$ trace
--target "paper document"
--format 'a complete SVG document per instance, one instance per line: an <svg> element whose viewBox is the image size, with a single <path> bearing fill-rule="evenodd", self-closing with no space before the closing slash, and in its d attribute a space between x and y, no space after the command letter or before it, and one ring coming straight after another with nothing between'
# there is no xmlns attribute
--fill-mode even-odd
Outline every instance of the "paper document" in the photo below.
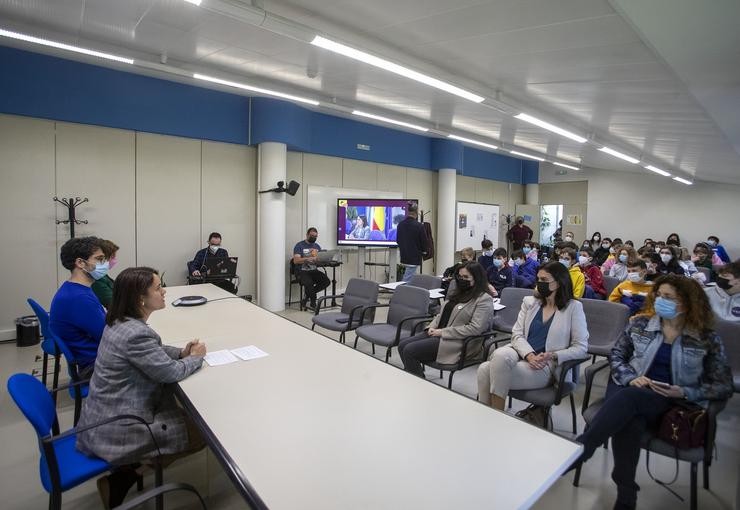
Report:
<svg viewBox="0 0 740 510"><path fill-rule="evenodd" d="M218 366L232 363L238 361L238 359L231 351L227 350L221 350L217 351L209 352L205 355L204 359L208 364L210 366Z"/></svg>
<svg viewBox="0 0 740 510"><path fill-rule="evenodd" d="M256 359L268 356L268 353L255 346L251 345L231 350L232 354L243 360L249 360Z"/></svg>
<svg viewBox="0 0 740 510"><path fill-rule="evenodd" d="M397 281L395 282L394 282L379 284L379 287L389 290L393 291L394 290L399 286L403 285L407 282L401 281Z"/></svg>

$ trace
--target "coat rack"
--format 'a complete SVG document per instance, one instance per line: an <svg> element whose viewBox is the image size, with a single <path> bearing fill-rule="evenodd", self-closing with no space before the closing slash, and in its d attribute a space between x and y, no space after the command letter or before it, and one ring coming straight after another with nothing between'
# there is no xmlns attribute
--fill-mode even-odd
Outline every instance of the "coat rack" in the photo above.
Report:
<svg viewBox="0 0 740 510"><path fill-rule="evenodd" d="M56 220L56 224L70 224L70 238L75 238L75 225L82 224L88 224L88 220L78 220L75 214L75 210L78 205L88 202L88 198L81 199L78 197L68 199L64 198L60 199L57 196L53 197L53 201L61 204L68 208L68 220Z"/></svg>

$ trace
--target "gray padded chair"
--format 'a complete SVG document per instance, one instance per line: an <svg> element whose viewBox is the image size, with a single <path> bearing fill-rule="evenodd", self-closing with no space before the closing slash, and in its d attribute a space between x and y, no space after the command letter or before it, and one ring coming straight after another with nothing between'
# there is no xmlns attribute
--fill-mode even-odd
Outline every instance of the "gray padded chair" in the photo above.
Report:
<svg viewBox="0 0 740 510"><path fill-rule="evenodd" d="M378 292L378 286L376 282L355 278L349 280L344 294L333 296L324 296L319 298L312 321L312 330L317 326L333 331L340 331L340 343L345 343L345 335L347 331L353 330L362 324L363 318L371 322L374 318L374 310L363 317L364 308L377 304ZM320 313L323 304L333 298L342 300L340 311Z"/></svg>
<svg viewBox="0 0 740 510"><path fill-rule="evenodd" d="M711 280L712 271L709 269L705 267L697 267L697 271L703 273L706 278L706 282L710 282Z"/></svg>
<svg viewBox="0 0 740 510"><path fill-rule="evenodd" d="M376 304L365 308L364 314L368 315L378 308L388 307L388 314L386 323L368 324L362 325L357 328L354 346L356 349L359 337L371 343L375 353L375 345L386 346L385 360L387 363L393 347L398 345L400 340L412 335L417 323L429 318L429 294L428 290L408 285L403 285L396 288L390 300L389 304L385 305Z"/></svg>
<svg viewBox="0 0 740 510"><path fill-rule="evenodd" d="M715 331L722 340L727 358L732 371L733 380L735 393L740 393L740 322L734 322L717 319L715 325Z"/></svg>
<svg viewBox="0 0 740 510"><path fill-rule="evenodd" d="M417 274L412 277L407 284L413 286L430 290L442 288L442 278L437 276L421 274ZM440 312L441 307L439 299L430 300L429 314L435 315Z"/></svg>
<svg viewBox="0 0 740 510"><path fill-rule="evenodd" d="M606 275L604 275L603 280L606 293L606 298L608 299L614 289L622 282L617 278Z"/></svg>
<svg viewBox="0 0 740 510"><path fill-rule="evenodd" d="M620 303L599 300L585 299L581 301L586 318L589 335L588 346L588 354L592 354L594 363L597 356L608 356L613 346L623 333L626 327L629 316L629 307Z"/></svg>
<svg viewBox="0 0 740 510"><path fill-rule="evenodd" d="M649 431L645 432L641 441L642 448L661 455L690 463L691 467L690 474L690 510L697 510L698 506L697 481L697 468L701 461L703 469L703 488L709 491L709 468L712 461L717 424L717 416L725 407L727 401L710 401L707 411L708 423L704 446L699 448L679 449L657 438ZM604 403L604 399L600 398L591 403L590 400L593 382L596 373L609 366L608 360L602 360L597 363L587 367L585 371L586 387L582 409L582 414L587 426L594 418ZM577 466L575 474L573 485L578 486L580 478L581 466Z"/></svg>
<svg viewBox="0 0 740 510"><path fill-rule="evenodd" d="M524 297L533 295L533 289L528 289L512 287L507 287L502 290L500 297L500 304L507 307L495 313L493 321L493 329L500 332L507 333L510 335L518 317Z"/></svg>

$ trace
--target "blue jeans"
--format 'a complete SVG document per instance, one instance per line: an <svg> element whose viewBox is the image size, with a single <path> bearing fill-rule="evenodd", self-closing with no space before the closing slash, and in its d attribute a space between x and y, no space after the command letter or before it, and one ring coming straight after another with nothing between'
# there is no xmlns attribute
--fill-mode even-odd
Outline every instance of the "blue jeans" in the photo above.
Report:
<svg viewBox="0 0 740 510"><path fill-rule="evenodd" d="M415 266L407 265L406 265L404 274L402 280L402 281L407 282L409 281L416 272L419 266L413 265Z"/></svg>

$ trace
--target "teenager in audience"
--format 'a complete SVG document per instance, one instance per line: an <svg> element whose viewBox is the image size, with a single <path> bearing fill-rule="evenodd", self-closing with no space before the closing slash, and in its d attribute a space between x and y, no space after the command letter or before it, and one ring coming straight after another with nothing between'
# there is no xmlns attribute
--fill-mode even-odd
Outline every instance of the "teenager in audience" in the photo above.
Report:
<svg viewBox="0 0 740 510"><path fill-rule="evenodd" d="M485 239L481 242L481 246L482 254L478 258L478 262L486 271L493 263L493 244L490 239Z"/></svg>
<svg viewBox="0 0 740 510"><path fill-rule="evenodd" d="M583 358L587 351L588 331L582 304L572 296L572 286L568 271L561 263L553 261L542 266L537 273L536 289L534 295L524 297L517 321L512 329L511 343L494 351L486 362L480 365L477 373L479 401L502 411L510 389L534 389L548 387L557 376L559 365L569 360Z"/></svg>
<svg viewBox="0 0 740 510"><path fill-rule="evenodd" d="M634 250L634 245L633 241L630 240L626 240L624 243L624 245L632 247Z"/></svg>
<svg viewBox="0 0 740 510"><path fill-rule="evenodd" d="M673 246L665 246L659 249L659 255L661 260L656 269L656 272L660 274L666 274L671 273L681 275L685 275L685 271L678 261L678 250Z"/></svg>
<svg viewBox="0 0 740 510"><path fill-rule="evenodd" d="M666 241L666 245L669 245L679 247L681 246L680 238L678 234L676 233L672 233L667 237Z"/></svg>
<svg viewBox="0 0 740 510"><path fill-rule="evenodd" d="M461 260L457 263L450 267L446 268L443 274L443 278L448 280L453 278L459 268L465 265L469 262L475 261L475 250L471 247L464 247L460 252L461 256Z"/></svg>
<svg viewBox="0 0 740 510"><path fill-rule="evenodd" d="M514 285L513 273L511 268L508 264L508 258L506 249L502 248L499 248L494 251L493 257L493 264L487 271L487 279L492 284L496 291L499 296L505 287L510 287Z"/></svg>
<svg viewBox="0 0 740 510"><path fill-rule="evenodd" d="M66 344L73 356L82 378L88 377L92 372L100 341L105 325L105 310L91 288L93 283L107 274L106 256L101 248L101 239L93 236L69 239L60 249L61 266L70 271L70 277L58 289L52 300L50 310L50 326L53 333Z"/></svg>
<svg viewBox="0 0 740 510"><path fill-rule="evenodd" d="M612 292L607 299L611 302L620 303L624 304L630 308L630 316L642 313L653 315L652 305L647 302L647 298L652 289L652 283L646 281L647 269L645 261L641 259L632 259L627 262L627 273L626 280L620 283Z"/></svg>
<svg viewBox="0 0 740 510"><path fill-rule="evenodd" d="M612 242L612 246L617 245L623 245L624 243L620 237L615 237Z"/></svg>
<svg viewBox="0 0 740 510"><path fill-rule="evenodd" d="M712 235L708 237L706 242L712 249L722 263L730 263L731 259L725 249L720 243L720 241L718 237Z"/></svg>
<svg viewBox="0 0 740 510"><path fill-rule="evenodd" d="M661 261L660 257L657 253L653 252L644 252L640 257L646 264L647 272L644 280L652 282L660 275L657 271L657 268Z"/></svg>
<svg viewBox="0 0 740 510"><path fill-rule="evenodd" d="M592 234L592 236L590 240L590 247L594 250L595 250L600 247L601 239L601 233L597 231Z"/></svg>
<svg viewBox="0 0 740 510"><path fill-rule="evenodd" d="M103 306L109 308L112 298L114 281L108 274L106 274L98 279L92 284L91 288ZM117 262L116 258L117 252L119 248L116 244L109 240L101 240L100 245L108 265L108 270L113 269Z"/></svg>
<svg viewBox="0 0 740 510"><path fill-rule="evenodd" d="M609 249L609 253L606 259L601 266L601 270L603 274L608 275L609 271L617 261L618 254L621 249L621 243L612 243Z"/></svg>
<svg viewBox="0 0 740 510"><path fill-rule="evenodd" d="M588 248L593 249L593 245L592 241L588 240L584 240L581 246L581 248ZM578 249L580 248L576 248L576 252Z"/></svg>
<svg viewBox="0 0 740 510"><path fill-rule="evenodd" d="M695 265L692 261L688 248L684 247L680 247L679 250L678 262L680 266L684 269L684 273L688 276L694 277L698 272ZM703 284L704 282L700 279L698 281Z"/></svg>
<svg viewBox="0 0 740 510"><path fill-rule="evenodd" d="M533 260L539 264L540 247L538 243L531 241L525 241L522 250L528 260Z"/></svg>
<svg viewBox="0 0 740 510"><path fill-rule="evenodd" d="M564 247L560 249L558 261L569 270L572 283L572 291L573 297L579 299L583 297L585 290L585 278L578 265L578 258L576 250L570 247Z"/></svg>
<svg viewBox="0 0 740 510"><path fill-rule="evenodd" d="M619 248L617 258L615 262L609 270L608 275L623 281L627 278L628 264L638 258L635 249L626 244Z"/></svg>
<svg viewBox="0 0 740 510"><path fill-rule="evenodd" d="M714 281L716 277L713 267L712 256L713 252L711 247L705 243L699 243L694 246L692 261L698 269L701 268L709 269L710 275L709 281Z"/></svg>
<svg viewBox="0 0 740 510"><path fill-rule="evenodd" d="M635 481L636 470L645 431L657 426L662 416L680 399L706 407L709 400L723 400L732 396L732 375L719 337L713 330L713 318L708 299L697 282L692 279L669 273L658 278L649 299L654 302L655 315L633 318L621 339L614 346L610 357L611 373L604 403L583 434L575 440L584 445L584 452L576 465L588 460L598 448L611 438L614 463L612 478L617 486L617 499L615 509L635 509L639 487Z"/></svg>
<svg viewBox="0 0 740 510"><path fill-rule="evenodd" d="M120 505L129 489L139 476L135 469L138 463L161 454L160 460L165 466L180 456L199 450L205 445L193 422L177 403L169 385L180 381L200 368L207 347L196 339L182 348L163 345L160 336L146 324L152 312L165 308L165 292L157 272L150 268L139 267L124 269L116 279L111 305L105 321L107 325L103 334L88 395L84 400L78 427L95 424L120 415L134 414L146 421L148 425L129 419L118 420L78 433L76 447L85 454L98 457L117 467L112 474L98 480L98 486L106 509Z"/></svg>
<svg viewBox="0 0 740 510"><path fill-rule="evenodd" d="M522 250L517 250L512 253L512 258L514 262L513 275L515 286L521 288L534 288L536 280L536 276L539 263L535 260L527 258Z"/></svg>
<svg viewBox="0 0 740 510"><path fill-rule="evenodd" d="M582 273L585 279L585 285L583 297L591 299L606 299L606 291L604 286L603 275L599 267L593 263L594 251L588 248L583 248L579 251L578 258L578 267Z"/></svg>
<svg viewBox="0 0 740 510"><path fill-rule="evenodd" d="M607 237L602 239L600 246L594 248L593 259L593 263L597 266L602 266L608 257L610 253L610 249L612 246L612 240Z"/></svg>
<svg viewBox="0 0 740 510"><path fill-rule="evenodd" d="M571 243L575 241L575 238L573 232L568 231L563 238L563 241L566 242L571 242Z"/></svg>
<svg viewBox="0 0 740 510"><path fill-rule="evenodd" d="M708 297L712 309L716 316L721 319L736 322L740 322L740 259L723 266L718 270L718 275L716 279L716 286L710 286L704 289ZM736 339L724 339L725 342L734 341L740 341L740 338Z"/></svg>
<svg viewBox="0 0 740 510"><path fill-rule="evenodd" d="M494 310L492 297L487 293L488 283L483 267L476 262L469 262L457 268L455 275L456 284L447 297L441 311L430 323L428 329L420 334L401 340L398 349L405 370L420 377L424 377L423 364L433 361L446 364L450 364L458 362L462 353L462 340L470 336L482 334L490 329ZM480 342L474 341L467 347L466 356L470 358L480 356L483 346L483 338Z"/></svg>

